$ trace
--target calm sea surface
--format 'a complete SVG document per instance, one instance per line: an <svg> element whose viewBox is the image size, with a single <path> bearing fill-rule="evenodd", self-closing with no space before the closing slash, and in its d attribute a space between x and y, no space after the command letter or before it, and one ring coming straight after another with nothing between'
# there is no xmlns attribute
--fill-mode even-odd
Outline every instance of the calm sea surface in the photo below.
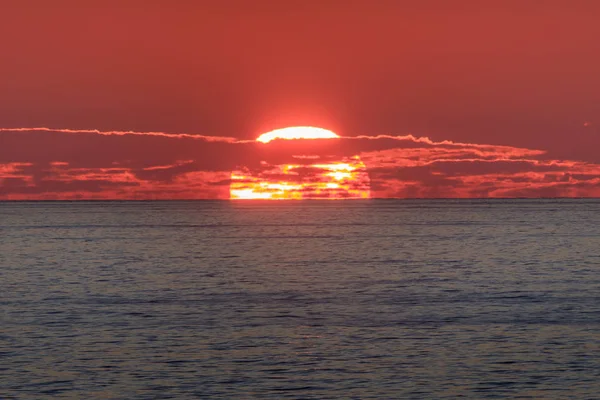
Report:
<svg viewBox="0 0 600 400"><path fill-rule="evenodd" d="M244 202L0 202L0 399L194 399L402 399L507 398L600 399L600 200L370 201Z"/></svg>

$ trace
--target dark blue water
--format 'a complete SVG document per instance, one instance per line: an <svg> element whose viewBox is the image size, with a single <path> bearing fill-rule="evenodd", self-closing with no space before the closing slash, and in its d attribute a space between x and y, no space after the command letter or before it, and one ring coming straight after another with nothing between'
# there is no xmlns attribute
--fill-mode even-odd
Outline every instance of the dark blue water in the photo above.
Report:
<svg viewBox="0 0 600 400"><path fill-rule="evenodd" d="M600 200L380 201L233 202L0 202L0 399L199 399L352 399L557 398L599 398L600 389Z"/></svg>

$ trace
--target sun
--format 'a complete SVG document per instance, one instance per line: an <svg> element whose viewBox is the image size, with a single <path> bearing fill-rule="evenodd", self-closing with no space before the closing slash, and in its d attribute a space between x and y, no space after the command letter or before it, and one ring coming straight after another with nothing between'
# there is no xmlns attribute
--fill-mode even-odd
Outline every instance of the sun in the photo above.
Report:
<svg viewBox="0 0 600 400"><path fill-rule="evenodd" d="M294 139L330 139L339 138L339 136L330 130L316 127L302 126L300 127L291 127L278 129L262 134L256 139L258 142L267 143L276 139L285 139L289 140Z"/></svg>
<svg viewBox="0 0 600 400"><path fill-rule="evenodd" d="M370 180L364 164L358 156L342 157L333 158L327 155L311 154L293 154L288 162L282 163L278 162L261 161L260 168L254 168L240 167L231 173L230 194L230 199L298 200L305 199L364 199L370 197ZM271 146L271 142L279 140L339 140L340 136L329 130L316 127L301 126L278 129L260 135L256 140L260 146ZM306 146L301 146L302 150L306 151Z"/></svg>

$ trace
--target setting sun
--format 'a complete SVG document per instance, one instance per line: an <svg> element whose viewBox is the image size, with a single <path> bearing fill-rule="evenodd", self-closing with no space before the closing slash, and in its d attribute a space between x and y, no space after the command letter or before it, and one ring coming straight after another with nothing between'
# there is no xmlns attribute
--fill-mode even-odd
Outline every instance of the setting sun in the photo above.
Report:
<svg viewBox="0 0 600 400"><path fill-rule="evenodd" d="M230 199L261 199L284 200L317 199L362 199L370 197L370 181L364 164L358 156L344 157L334 161L322 162L320 155L310 154L299 154L292 156L297 160L304 160L304 163L270 164L262 161L259 172L242 166L231 174ZM322 128L310 127L289 127L268 132L259 136L256 141L267 145L272 141L278 139L292 140L305 139L315 140L328 139L340 139L338 135L331 131ZM310 159L310 163L305 162Z"/></svg>
<svg viewBox="0 0 600 400"><path fill-rule="evenodd" d="M267 143L276 139L330 139L339 138L339 136L333 132L326 129L315 127L301 126L303 127L289 127L275 130L262 134L256 139L258 142Z"/></svg>

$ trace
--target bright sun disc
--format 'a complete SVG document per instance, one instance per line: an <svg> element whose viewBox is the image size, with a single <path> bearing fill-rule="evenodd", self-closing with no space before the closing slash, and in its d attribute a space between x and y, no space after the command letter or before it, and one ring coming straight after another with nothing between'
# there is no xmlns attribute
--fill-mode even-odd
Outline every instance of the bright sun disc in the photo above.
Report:
<svg viewBox="0 0 600 400"><path fill-rule="evenodd" d="M258 142L267 143L273 140L278 139L330 139L339 138L339 136L330 130L314 127L303 126L301 127L290 127L278 129L262 134L256 139Z"/></svg>
<svg viewBox="0 0 600 400"><path fill-rule="evenodd" d="M266 161L261 161L261 168L252 170L243 166L231 173L230 194L230 199L267 199L271 200L310 199L364 199L370 197L370 180L364 164L358 156L340 157L334 160L326 155L308 154L297 154L290 159L291 163L270 163ZM341 139L338 135L331 131L322 128L310 127L291 127L274 130L260 135L257 141L266 144L277 139L295 140L300 139ZM300 146L306 150L306 146Z"/></svg>

